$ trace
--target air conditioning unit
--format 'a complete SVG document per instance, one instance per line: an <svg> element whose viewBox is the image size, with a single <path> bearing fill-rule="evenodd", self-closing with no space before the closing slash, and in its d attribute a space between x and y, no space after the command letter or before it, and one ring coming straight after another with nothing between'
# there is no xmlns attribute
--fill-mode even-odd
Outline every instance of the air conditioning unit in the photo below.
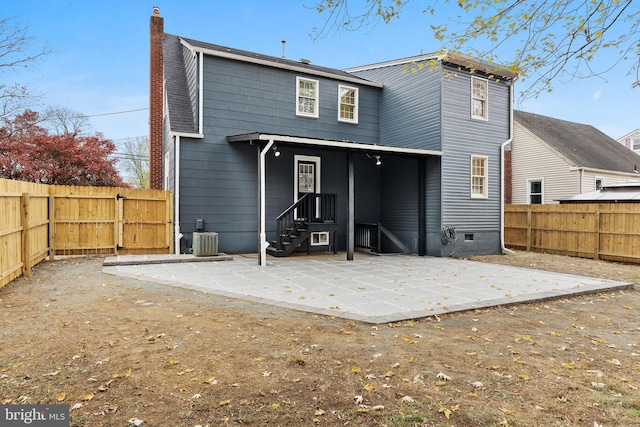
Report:
<svg viewBox="0 0 640 427"><path fill-rule="evenodd" d="M212 232L193 232L193 255L197 257L204 256L213 256L218 255L218 233Z"/></svg>

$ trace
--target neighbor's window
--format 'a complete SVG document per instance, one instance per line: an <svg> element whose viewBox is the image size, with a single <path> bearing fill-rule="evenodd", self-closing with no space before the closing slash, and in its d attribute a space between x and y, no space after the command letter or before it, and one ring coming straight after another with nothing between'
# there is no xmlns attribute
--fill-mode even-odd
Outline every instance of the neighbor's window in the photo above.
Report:
<svg viewBox="0 0 640 427"><path fill-rule="evenodd" d="M595 190L597 191L601 189L603 187L604 183L604 178L602 177L595 177Z"/></svg>
<svg viewBox="0 0 640 427"><path fill-rule="evenodd" d="M471 156L471 198L488 198L488 158L481 156Z"/></svg>
<svg viewBox="0 0 640 427"><path fill-rule="evenodd" d="M471 107L471 112L472 118L486 120L488 119L488 80L472 77L471 82L472 86Z"/></svg>
<svg viewBox="0 0 640 427"><path fill-rule="evenodd" d="M338 87L339 101L339 116L337 120L347 122L354 123L358 123L358 89L356 88L339 85Z"/></svg>
<svg viewBox="0 0 640 427"><path fill-rule="evenodd" d="M296 90L297 106L296 114L301 116L312 117L318 117L318 88L319 84L317 80L312 80L299 77L296 78L297 86Z"/></svg>
<svg viewBox="0 0 640 427"><path fill-rule="evenodd" d="M543 179L538 179L536 180L529 180L528 185L528 193L529 204L543 204Z"/></svg>

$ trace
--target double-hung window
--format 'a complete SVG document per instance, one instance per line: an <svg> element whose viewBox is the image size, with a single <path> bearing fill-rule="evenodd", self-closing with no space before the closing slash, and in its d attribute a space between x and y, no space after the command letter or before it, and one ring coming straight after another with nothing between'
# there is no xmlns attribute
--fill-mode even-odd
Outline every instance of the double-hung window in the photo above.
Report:
<svg viewBox="0 0 640 427"><path fill-rule="evenodd" d="M544 188L544 179L533 179L528 181L528 194L529 204L543 204L544 200L543 194Z"/></svg>
<svg viewBox="0 0 640 427"><path fill-rule="evenodd" d="M473 119L488 120L488 80L475 77L471 77L471 115Z"/></svg>
<svg viewBox="0 0 640 427"><path fill-rule="evenodd" d="M471 198L488 198L488 158L484 156L471 156Z"/></svg>
<svg viewBox="0 0 640 427"><path fill-rule="evenodd" d="M296 77L296 81L297 85L296 90L297 108L295 113L299 116L318 118L319 101L318 88L320 83L316 80L313 80L300 77Z"/></svg>
<svg viewBox="0 0 640 427"><path fill-rule="evenodd" d="M342 122L357 123L358 121L358 89L356 88L339 85L338 88L339 106L338 104L339 113L338 120Z"/></svg>

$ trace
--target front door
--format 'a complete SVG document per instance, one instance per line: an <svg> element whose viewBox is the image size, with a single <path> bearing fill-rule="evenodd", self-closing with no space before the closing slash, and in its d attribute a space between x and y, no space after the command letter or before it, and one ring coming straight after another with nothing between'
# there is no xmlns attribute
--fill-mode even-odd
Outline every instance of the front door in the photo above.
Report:
<svg viewBox="0 0 640 427"><path fill-rule="evenodd" d="M320 157L310 156L295 155L294 178L294 202L298 200L306 194L320 194ZM314 217L320 216L320 205L314 201L308 206L314 206L313 210L310 214ZM307 218L308 214L305 212L297 212L296 217L310 220L313 218Z"/></svg>

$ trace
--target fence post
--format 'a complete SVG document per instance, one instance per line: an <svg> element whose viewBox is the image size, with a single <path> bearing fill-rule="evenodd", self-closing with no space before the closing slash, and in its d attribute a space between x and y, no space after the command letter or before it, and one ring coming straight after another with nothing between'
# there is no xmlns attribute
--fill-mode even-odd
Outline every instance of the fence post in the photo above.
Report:
<svg viewBox="0 0 640 427"><path fill-rule="evenodd" d="M532 215L531 208L529 205L527 208L527 251L531 251L532 241L531 243L532 237Z"/></svg>
<svg viewBox="0 0 640 427"><path fill-rule="evenodd" d="M595 213L595 243L594 241L595 250L594 259L598 260L599 258L600 242L600 213L598 209Z"/></svg>
<svg viewBox="0 0 640 427"><path fill-rule="evenodd" d="M49 226L49 237L48 241L49 249L49 260L53 262L55 255L55 194L49 194L49 198L48 202L49 208L48 216Z"/></svg>
<svg viewBox="0 0 640 427"><path fill-rule="evenodd" d="M29 244L29 193L22 193L21 202L21 211L22 231L21 235L22 239L22 253L23 275L26 277L31 277L31 258Z"/></svg>

